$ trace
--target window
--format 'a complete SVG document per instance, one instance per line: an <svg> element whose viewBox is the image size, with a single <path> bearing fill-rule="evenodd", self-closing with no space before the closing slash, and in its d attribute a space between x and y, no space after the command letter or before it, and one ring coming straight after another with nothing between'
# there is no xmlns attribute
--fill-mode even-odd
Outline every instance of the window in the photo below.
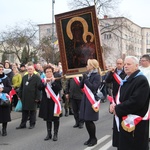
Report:
<svg viewBox="0 0 150 150"><path fill-rule="evenodd" d="M104 34L104 39L111 39L111 34Z"/></svg>
<svg viewBox="0 0 150 150"><path fill-rule="evenodd" d="M147 53L150 53L150 49L147 49Z"/></svg>

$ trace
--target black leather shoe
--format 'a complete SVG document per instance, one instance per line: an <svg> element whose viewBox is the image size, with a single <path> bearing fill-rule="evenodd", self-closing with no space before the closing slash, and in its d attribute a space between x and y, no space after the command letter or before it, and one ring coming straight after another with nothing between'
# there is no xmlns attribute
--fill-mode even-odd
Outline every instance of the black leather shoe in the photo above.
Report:
<svg viewBox="0 0 150 150"><path fill-rule="evenodd" d="M44 140L45 141L50 140L52 137L52 135L47 135Z"/></svg>
<svg viewBox="0 0 150 150"><path fill-rule="evenodd" d="M55 134L54 132L53 141L57 141L58 139L56 132Z"/></svg>
<svg viewBox="0 0 150 150"><path fill-rule="evenodd" d="M97 144L97 140L91 140L88 145L89 147L93 146Z"/></svg>
<svg viewBox="0 0 150 150"><path fill-rule="evenodd" d="M2 136L6 136L7 135L7 131L6 130L2 130Z"/></svg>
<svg viewBox="0 0 150 150"><path fill-rule="evenodd" d="M82 129L84 124L83 123L79 123L79 128Z"/></svg>
<svg viewBox="0 0 150 150"><path fill-rule="evenodd" d="M32 129L36 126L32 125L28 128L31 129Z"/></svg>
<svg viewBox="0 0 150 150"><path fill-rule="evenodd" d="M79 127L79 124L76 124L72 127L75 128Z"/></svg>
<svg viewBox="0 0 150 150"><path fill-rule="evenodd" d="M7 136L7 132L3 133L2 132L2 136Z"/></svg>
<svg viewBox="0 0 150 150"><path fill-rule="evenodd" d="M84 145L88 145L90 143L90 139L88 140L84 143Z"/></svg>
<svg viewBox="0 0 150 150"><path fill-rule="evenodd" d="M66 114L65 112L65 116L68 117L69 115L68 111Z"/></svg>
<svg viewBox="0 0 150 150"><path fill-rule="evenodd" d="M22 129L27 127L25 126L18 126L20 127L16 127L16 129Z"/></svg>

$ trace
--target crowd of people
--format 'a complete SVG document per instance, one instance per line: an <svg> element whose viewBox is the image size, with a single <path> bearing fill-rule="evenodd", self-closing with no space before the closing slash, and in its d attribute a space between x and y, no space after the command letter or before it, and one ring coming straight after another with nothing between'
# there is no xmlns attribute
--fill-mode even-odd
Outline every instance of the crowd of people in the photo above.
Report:
<svg viewBox="0 0 150 150"><path fill-rule="evenodd" d="M97 144L96 127L95 123L93 123L99 119L99 110L100 102L105 102L106 99L110 100L109 113L113 114L113 127L112 146L117 147L118 150L148 150L149 136L149 116L150 82L150 56L146 54L141 57L139 61L135 56L127 56L124 60L120 58L116 60L116 67L109 67L107 72L103 75L99 66L99 62L95 59L88 59L86 69L87 67L87 71L81 75L83 76L65 79L61 76L63 75L61 63L60 61L58 65L47 64L43 67L40 63L34 64L30 62L26 64L20 64L20 67L16 64L11 64L7 59L4 64L0 63L0 99L3 92L9 94L13 88L16 92L13 96L11 105L8 107L0 106L0 123L2 123L2 136L7 136L7 123L11 121L11 117L10 113L16 106L20 99L22 103L22 116L20 125L15 129L21 129L26 128L27 121L29 120L29 129L33 129L36 124L37 108L39 108L39 112L38 117L42 118L46 123L47 136L43 139L46 141L52 139L57 142L58 138L58 132L60 124L60 118L65 114L65 116L72 115L74 116L75 123L72 127L81 129L85 126L88 133L89 137L84 143L84 145L93 146ZM103 99L96 96L99 86L103 87L101 90L103 94ZM135 119L140 117L140 121ZM64 108L65 113L62 113Z"/></svg>

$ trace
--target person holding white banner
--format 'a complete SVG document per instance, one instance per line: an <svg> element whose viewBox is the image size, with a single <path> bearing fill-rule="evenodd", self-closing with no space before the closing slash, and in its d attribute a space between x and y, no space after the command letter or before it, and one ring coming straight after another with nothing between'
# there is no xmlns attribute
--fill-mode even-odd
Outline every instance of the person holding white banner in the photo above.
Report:
<svg viewBox="0 0 150 150"><path fill-rule="evenodd" d="M39 86L39 90L43 91L42 92L42 99L40 105L39 116L41 119L42 117L45 122L46 120L47 131L47 135L45 139L44 140L46 141L52 138L51 129L52 131L52 121L54 124L54 130L53 141L57 141L58 139L57 135L58 135L59 124L59 120L61 112L61 106L60 101L59 92L61 89L60 81L55 78L53 74L54 70L51 66L47 65L48 66L44 67L44 72L46 76L46 78L44 78Z"/></svg>
<svg viewBox="0 0 150 150"><path fill-rule="evenodd" d="M81 101L80 110L80 116L79 114L80 119L85 121L85 125L88 133L89 135L89 139L83 144L89 146L93 146L97 144L96 131L96 127L94 123L95 120L96 122L99 118L99 112L100 100L95 99L95 95L97 91L99 86L100 86L101 82L100 78L101 78L100 74L101 72L98 61L95 59L88 59L87 64L87 73L85 73L83 74L83 78L80 83L80 87L83 89L84 93Z"/></svg>

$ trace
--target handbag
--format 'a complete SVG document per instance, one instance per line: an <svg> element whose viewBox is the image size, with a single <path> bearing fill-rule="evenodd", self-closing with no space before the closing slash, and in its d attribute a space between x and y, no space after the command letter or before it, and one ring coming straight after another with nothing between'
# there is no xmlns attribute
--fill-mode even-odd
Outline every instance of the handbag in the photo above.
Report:
<svg viewBox="0 0 150 150"><path fill-rule="evenodd" d="M103 85L99 87L95 95L95 99L98 100L96 101L104 99L104 93L103 95L102 90L104 86L104 83Z"/></svg>
<svg viewBox="0 0 150 150"><path fill-rule="evenodd" d="M15 112L21 112L22 110L22 103L20 99L19 99L15 108Z"/></svg>
<svg viewBox="0 0 150 150"><path fill-rule="evenodd" d="M10 101L8 97L10 96L6 93L1 93L0 96L0 106L2 107L6 107L10 106L11 102L10 104Z"/></svg>

